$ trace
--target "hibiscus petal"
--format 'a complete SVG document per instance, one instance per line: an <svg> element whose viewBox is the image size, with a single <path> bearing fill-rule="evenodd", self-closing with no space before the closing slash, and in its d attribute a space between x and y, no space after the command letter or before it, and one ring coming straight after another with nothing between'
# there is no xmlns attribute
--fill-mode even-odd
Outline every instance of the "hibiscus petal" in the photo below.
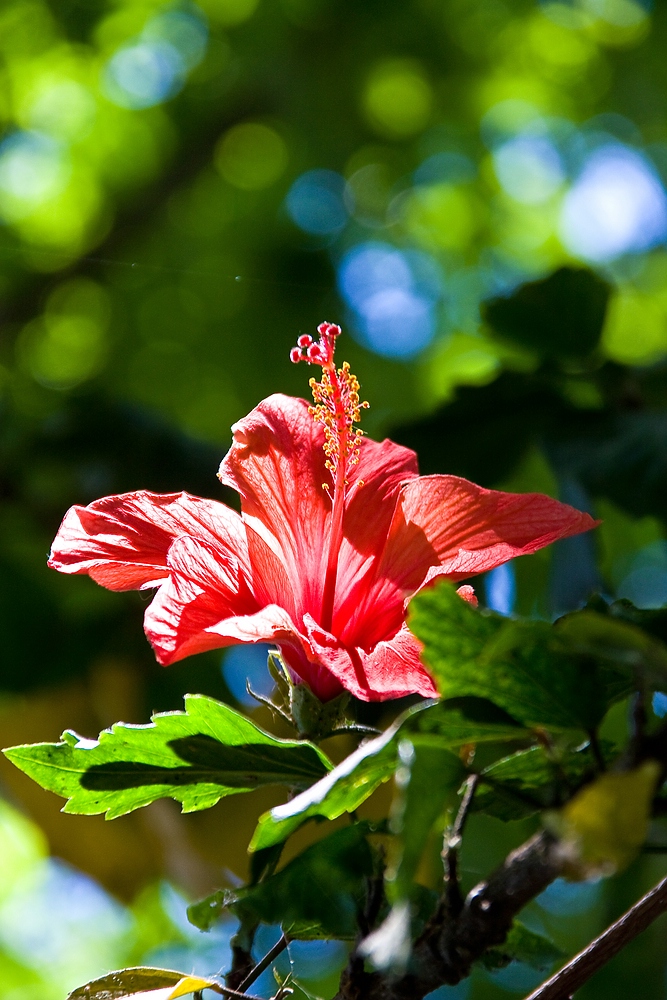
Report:
<svg viewBox="0 0 667 1000"><path fill-rule="evenodd" d="M222 642L221 632L208 631L225 619L254 614L258 609L257 602L250 589L240 563L233 553L216 543L206 542L183 535L172 543L167 558L169 577L160 587L145 615L144 622L145 631L160 663L168 664L192 654L227 645L234 641L260 641L261 637L254 639L244 637Z"/></svg>
<svg viewBox="0 0 667 1000"><path fill-rule="evenodd" d="M174 539L183 534L189 534L230 547L244 563L245 528L238 514L221 503L183 493L162 495L144 491L105 497L85 507L75 506L68 511L53 543L48 565L64 573L87 574L103 586L118 591L156 586L167 576L167 553Z"/></svg>
<svg viewBox="0 0 667 1000"><path fill-rule="evenodd" d="M331 483L331 476L325 466L322 425L314 421L305 400L275 394L262 401L249 415L234 425L232 447L220 466L219 479L240 493L244 518L284 563L295 595L298 616L319 611L326 564L326 541L329 529L331 502L322 484ZM344 537L340 552L337 594L338 607L349 598L353 603L361 582L361 573L368 570L369 557L382 551L393 513L392 494L398 495L400 483L418 474L415 453L388 440L379 443L363 438L360 447L360 460L353 470L354 480L363 480L364 485L351 490L344 521Z"/></svg>
<svg viewBox="0 0 667 1000"><path fill-rule="evenodd" d="M416 694L426 697L437 697L437 691L432 680L420 661L421 644L404 624L392 638L378 643L372 650L366 651L360 647L352 648L343 645L333 636L321 629L314 621L306 619L303 624L307 627L310 647L320 661L348 692L363 701L381 701Z"/></svg>
<svg viewBox="0 0 667 1000"><path fill-rule="evenodd" d="M459 477L434 475L410 481L403 486L382 566L382 573L401 584L407 590L416 589L424 579L442 575L457 581L487 571L517 556L531 554L559 539L589 530L599 524L590 515L542 494L516 494L486 489Z"/></svg>
<svg viewBox="0 0 667 1000"><path fill-rule="evenodd" d="M218 474L222 483L235 489L241 494L243 515L269 545L275 539L291 580L300 580L304 602L310 607L319 607L324 576L324 544L330 501L322 485L331 479L325 467L322 427L313 420L306 400L275 394L261 402L251 413L233 426L233 445L222 463Z"/></svg>
<svg viewBox="0 0 667 1000"><path fill-rule="evenodd" d="M393 517L401 483L418 476L417 457L415 453L386 439L379 443L364 437L361 442L359 463L354 469L354 481L364 484L352 487L346 509L343 528L344 536L340 550L334 616L334 629L336 633L354 618L368 586L368 579L374 575L376 563L384 548ZM386 610L378 604L374 610L377 615L383 616Z"/></svg>

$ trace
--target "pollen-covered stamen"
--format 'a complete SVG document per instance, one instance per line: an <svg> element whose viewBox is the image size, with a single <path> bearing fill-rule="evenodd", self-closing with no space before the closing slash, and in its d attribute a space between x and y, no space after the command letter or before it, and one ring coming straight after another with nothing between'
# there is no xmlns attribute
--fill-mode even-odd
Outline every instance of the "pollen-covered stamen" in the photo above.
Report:
<svg viewBox="0 0 667 1000"><path fill-rule="evenodd" d="M310 412L314 419L323 424L325 437L324 450L326 457L326 467L332 475L334 490L341 489L344 497L351 484L347 473L359 462L359 443L363 432L354 426L359 422L362 409L368 408L368 402L360 402L358 381L346 361L340 369L336 369L334 362L335 343L342 330L338 325L324 322L318 326L320 339L317 343L308 335L301 335L290 353L291 360L296 363L303 361L323 367L322 381L312 378L309 382L314 400Z"/></svg>
<svg viewBox="0 0 667 1000"><path fill-rule="evenodd" d="M309 411L315 421L323 424L325 465L333 480L333 495L327 483L322 486L332 499L331 524L328 546L327 565L322 601L321 624L327 631L331 629L339 551L343 535L343 517L346 499L351 491L362 484L350 481L351 470L359 463L361 431L356 425L360 420L361 410L368 408L369 403L360 401L359 393L360 385L346 361L338 370L334 362L335 343L342 330L335 324L323 323L317 328L321 338L317 343L307 335L301 335L289 356L293 362L303 361L320 365L323 369L321 381L309 379L314 401Z"/></svg>
<svg viewBox="0 0 667 1000"><path fill-rule="evenodd" d="M339 370L324 368L321 382L311 379L310 384L315 404L309 410L315 421L322 423L324 428L324 450L326 457L326 467L331 474L335 487L341 486L345 494L351 485L349 475L352 468L359 463L360 439L364 433L354 425L359 422L362 409L368 408L368 403L360 401L358 379L351 373L349 365L346 361Z"/></svg>

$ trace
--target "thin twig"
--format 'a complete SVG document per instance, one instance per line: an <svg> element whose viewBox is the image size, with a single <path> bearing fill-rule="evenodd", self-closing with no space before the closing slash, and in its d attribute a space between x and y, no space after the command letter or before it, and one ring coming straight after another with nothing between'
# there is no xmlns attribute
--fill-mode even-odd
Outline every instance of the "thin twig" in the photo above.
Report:
<svg viewBox="0 0 667 1000"><path fill-rule="evenodd" d="M283 933L280 939L254 967L251 971L239 985L239 989L243 991L249 987L274 960L289 944L289 939L287 935Z"/></svg>
<svg viewBox="0 0 667 1000"><path fill-rule="evenodd" d="M269 708L274 714L278 715L293 726L293 718L270 698L263 695L255 691L251 686L249 679L246 679L246 691L253 699Z"/></svg>
<svg viewBox="0 0 667 1000"><path fill-rule="evenodd" d="M458 849L461 843L463 831L469 810L479 779L479 775L473 774L467 778L465 790L459 808L456 819L451 831L447 833L443 850L443 858L446 868L445 876L447 904L451 916L458 916L463 906L463 900L460 890L458 871Z"/></svg>
<svg viewBox="0 0 667 1000"><path fill-rule="evenodd" d="M526 1000L567 1000L597 971L616 955L631 941L643 931L659 916L667 910L667 878L665 878L644 896L628 911L545 983L531 994Z"/></svg>
<svg viewBox="0 0 667 1000"><path fill-rule="evenodd" d="M218 983L209 983L207 988L225 997L229 997L232 1000L261 1000L263 999L253 995L238 991Z"/></svg>

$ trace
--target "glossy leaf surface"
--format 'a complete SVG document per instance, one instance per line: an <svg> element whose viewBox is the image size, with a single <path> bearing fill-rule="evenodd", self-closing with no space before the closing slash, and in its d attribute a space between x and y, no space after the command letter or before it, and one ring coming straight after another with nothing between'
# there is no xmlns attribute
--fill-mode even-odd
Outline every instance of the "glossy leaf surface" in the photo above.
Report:
<svg viewBox="0 0 667 1000"><path fill-rule="evenodd" d="M325 755L310 743L273 738L232 708L202 695L186 696L186 712L159 713L145 726L117 724L101 733L98 741L84 740L70 732L64 733L62 743L19 746L4 751L9 760L44 787L68 799L64 812L90 814L105 813L110 820L158 799L169 797L181 802L184 813L211 807L222 797L251 790L263 785L280 784L302 789L325 774L330 766Z"/></svg>
<svg viewBox="0 0 667 1000"><path fill-rule="evenodd" d="M431 745L442 752L449 759L448 751L472 743L520 739L528 733L502 713L490 706L490 714L479 701L473 700L452 705L442 702L410 710L402 716L380 736L363 744L324 778L285 804L275 807L261 817L250 846L255 851L277 844L288 837L306 821L314 817L334 819L346 812L352 812L382 784L393 775L398 764L398 745L404 736L416 745Z"/></svg>
<svg viewBox="0 0 667 1000"><path fill-rule="evenodd" d="M581 656L558 636L558 631L546 622L509 619L500 615L479 610L460 598L450 584L443 583L420 593L410 604L409 624L425 647L423 657L445 698L470 695L487 698L525 725L587 730L596 726L612 700L621 696L630 686L628 668L621 664L616 670L600 669L590 656Z"/></svg>
<svg viewBox="0 0 667 1000"><path fill-rule="evenodd" d="M177 1000L181 997L206 988L220 992L216 981L174 971L147 967L136 967L113 972L76 989L68 995L67 1000L123 1000L127 998L158 1000Z"/></svg>

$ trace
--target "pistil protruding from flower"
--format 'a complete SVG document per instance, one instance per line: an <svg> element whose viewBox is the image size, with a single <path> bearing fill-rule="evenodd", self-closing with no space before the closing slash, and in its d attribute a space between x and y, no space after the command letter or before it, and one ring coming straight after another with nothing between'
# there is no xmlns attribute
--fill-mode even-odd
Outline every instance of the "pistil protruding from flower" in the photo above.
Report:
<svg viewBox="0 0 667 1000"><path fill-rule="evenodd" d="M324 450L326 457L326 468L331 474L335 491L340 490L344 497L350 488L359 484L349 482L349 472L359 462L359 446L363 431L354 425L359 423L362 409L368 408L369 403L360 401L358 379L351 373L349 364L345 361L340 369L335 368L334 357L336 340L341 333L339 325L325 322L318 326L319 342L314 341L309 335L301 335L290 353L291 360L295 363L302 361L320 365L323 370L321 382L311 377L309 382L315 403L310 408L311 417L324 426ZM322 486L330 493L328 484Z"/></svg>
<svg viewBox="0 0 667 1000"><path fill-rule="evenodd" d="M343 535L343 518L346 499L352 490L362 485L360 481L350 482L350 472L359 462L362 430L354 425L360 421L361 410L368 408L369 403L360 401L358 380L351 372L347 362L337 369L334 362L335 344L342 331L338 325L326 322L318 326L319 342L307 335L301 335L290 354L293 363L304 361L322 366L321 382L311 377L310 384L314 402L309 411L314 420L323 424L325 465L332 477L333 489L324 482L323 487L331 499L332 505L326 572L322 599L321 622L324 628L331 630L339 551Z"/></svg>

